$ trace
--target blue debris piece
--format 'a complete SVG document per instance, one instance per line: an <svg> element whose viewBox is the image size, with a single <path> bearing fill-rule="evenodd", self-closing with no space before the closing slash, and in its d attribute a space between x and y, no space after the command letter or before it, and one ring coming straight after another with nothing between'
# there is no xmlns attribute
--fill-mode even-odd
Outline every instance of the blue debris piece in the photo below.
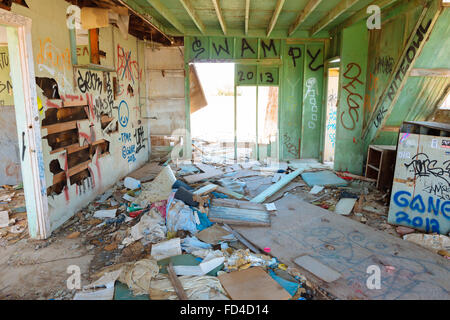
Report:
<svg viewBox="0 0 450 320"><path fill-rule="evenodd" d="M312 187L316 185L321 186L345 186L347 185L347 181L339 177L334 173L330 171L324 170L326 171L310 172L306 172L301 174L302 178L308 185L308 186Z"/></svg>
<svg viewBox="0 0 450 320"><path fill-rule="evenodd" d="M272 269L268 269L270 276L278 283L292 296L294 296L300 286L298 283L291 282L284 279L275 274L275 273Z"/></svg>

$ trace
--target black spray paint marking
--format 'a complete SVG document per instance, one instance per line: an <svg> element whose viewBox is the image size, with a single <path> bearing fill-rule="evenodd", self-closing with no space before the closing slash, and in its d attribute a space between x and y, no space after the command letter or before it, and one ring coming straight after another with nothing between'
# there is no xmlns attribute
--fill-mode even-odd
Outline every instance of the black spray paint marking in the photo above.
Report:
<svg viewBox="0 0 450 320"><path fill-rule="evenodd" d="M254 55L255 53L255 51L247 41L247 40L243 38L241 42L241 57L245 56L244 55L245 50L250 50Z"/></svg>
<svg viewBox="0 0 450 320"><path fill-rule="evenodd" d="M100 94L102 93L103 83L101 79L97 74L90 71L87 71L83 77L79 69L78 72L78 77L77 82L79 90L83 93L85 93L88 91L96 91L98 90Z"/></svg>
<svg viewBox="0 0 450 320"><path fill-rule="evenodd" d="M277 53L274 41L275 40L271 39L269 45L268 45L263 41L265 40L261 40L261 46L263 50L264 57L266 58L267 56L267 52L269 52L273 50L274 56L277 56Z"/></svg>
<svg viewBox="0 0 450 320"><path fill-rule="evenodd" d="M288 53L288 55L292 57L293 64L295 68L297 66L296 61L296 60L300 58L302 54L301 48L297 47L290 47Z"/></svg>
<svg viewBox="0 0 450 320"><path fill-rule="evenodd" d="M395 76L394 80L391 85L388 92L388 97L392 102L399 88L397 84L397 79L401 83L405 76L407 70L410 66L413 61L414 60L421 43L424 41L425 37L424 35L426 34L429 28L431 23L431 18L425 27L420 26L416 32L417 40L413 41L406 53L406 55L401 62L400 67Z"/></svg>
<svg viewBox="0 0 450 320"><path fill-rule="evenodd" d="M225 37L225 47L224 47L220 44L218 44L218 48L217 49L216 43L213 42L212 45L215 51L217 56L219 56L222 50L223 51L227 54L230 55L230 50L227 37L226 39Z"/></svg>
<svg viewBox="0 0 450 320"><path fill-rule="evenodd" d="M322 64L316 67L313 67L313 65L316 61L319 55L320 55L321 49L317 49L319 50L314 54L311 53L309 49L307 51L308 56L312 59L309 65L310 70L315 71L316 71L322 68L324 65Z"/></svg>
<svg viewBox="0 0 450 320"><path fill-rule="evenodd" d="M199 56L205 52L205 48L203 48L202 43L202 41L196 37L193 39L195 39L192 43L192 49L194 53L196 53L195 57L194 57L195 59L199 57Z"/></svg>

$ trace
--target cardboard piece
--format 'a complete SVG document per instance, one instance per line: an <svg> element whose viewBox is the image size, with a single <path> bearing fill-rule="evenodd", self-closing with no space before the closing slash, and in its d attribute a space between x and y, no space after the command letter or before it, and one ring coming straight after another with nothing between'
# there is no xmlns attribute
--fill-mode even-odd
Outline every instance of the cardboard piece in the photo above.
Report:
<svg viewBox="0 0 450 320"><path fill-rule="evenodd" d="M196 235L197 238L202 241L210 244L215 245L225 241L226 240L230 241L231 240L235 239L234 235L217 224L214 224L214 225L208 228L204 229L198 233Z"/></svg>
<svg viewBox="0 0 450 320"><path fill-rule="evenodd" d="M81 10L81 22L82 28L86 30L100 28L109 26L109 9L96 8L90 7L83 7Z"/></svg>
<svg viewBox="0 0 450 320"><path fill-rule="evenodd" d="M268 274L260 267L255 267L244 270L219 275L218 277L224 289L233 300L287 300L291 298L290 294L283 288Z"/></svg>

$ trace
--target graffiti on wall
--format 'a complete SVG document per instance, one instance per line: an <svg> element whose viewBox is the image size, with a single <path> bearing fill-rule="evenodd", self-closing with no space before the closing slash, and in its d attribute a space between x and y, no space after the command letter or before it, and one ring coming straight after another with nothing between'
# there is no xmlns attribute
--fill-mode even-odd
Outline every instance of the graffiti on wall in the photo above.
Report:
<svg viewBox="0 0 450 320"><path fill-rule="evenodd" d="M10 75L9 57L8 52L8 47L4 46L0 48L0 106L13 105L12 86Z"/></svg>
<svg viewBox="0 0 450 320"><path fill-rule="evenodd" d="M60 88L59 88L61 92L66 92L68 93L73 91L73 87L67 76L70 71L72 67L71 62L71 54L69 48L65 48L64 50L61 50L55 46L50 38L43 39L45 40L40 39L39 52L36 57L38 68L41 72L46 71L50 76L56 80Z"/></svg>
<svg viewBox="0 0 450 320"><path fill-rule="evenodd" d="M354 130L359 120L360 109L363 98L357 91L362 87L363 83L360 79L361 73L361 67L356 63L350 63L346 65L346 70L343 75L345 79L343 89L347 92L346 103L346 107L342 112L340 117L341 123L344 128L348 130Z"/></svg>
<svg viewBox="0 0 450 320"><path fill-rule="evenodd" d="M317 79L313 77L308 79L307 78L306 84L307 92L306 90L305 96L305 100L308 99L311 109L311 118L308 122L308 128L311 129L315 129L317 125L318 117L318 107L317 102L318 90Z"/></svg>
<svg viewBox="0 0 450 320"><path fill-rule="evenodd" d="M376 56L375 59L374 65L373 74L377 75L378 74L390 75L394 69L394 65L395 61L393 57L389 56Z"/></svg>
<svg viewBox="0 0 450 320"><path fill-rule="evenodd" d="M141 70L137 61L132 59L132 50L126 51L126 49L122 47L118 43L117 48L117 74L120 80L125 80L135 83L135 81L140 81L142 77L142 68Z"/></svg>

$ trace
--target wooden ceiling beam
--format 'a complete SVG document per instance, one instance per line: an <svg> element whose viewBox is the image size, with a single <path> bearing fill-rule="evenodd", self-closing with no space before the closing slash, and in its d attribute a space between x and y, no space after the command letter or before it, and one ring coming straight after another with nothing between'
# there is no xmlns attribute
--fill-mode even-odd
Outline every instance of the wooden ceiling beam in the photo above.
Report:
<svg viewBox="0 0 450 320"><path fill-rule="evenodd" d="M288 36L291 36L299 27L309 16L319 5L322 1L323 0L310 0L306 5L304 9L300 12L293 24L290 27L288 32Z"/></svg>
<svg viewBox="0 0 450 320"><path fill-rule="evenodd" d="M147 0L148 3L161 15L171 24L179 31L184 34L185 29L176 16L159 0Z"/></svg>
<svg viewBox="0 0 450 320"><path fill-rule="evenodd" d="M267 29L267 37L269 37L276 24L276 23L281 12L283 6L285 2L285 0L278 0L273 14L271 20Z"/></svg>
<svg viewBox="0 0 450 320"><path fill-rule="evenodd" d="M310 31L310 36L313 36L322 30L334 21L346 11L356 4L359 0L346 0L342 1L335 7L330 11L315 25L314 25Z"/></svg>
<svg viewBox="0 0 450 320"><path fill-rule="evenodd" d="M219 4L219 0L212 0L216 13L218 19L221 26L222 30L225 36L227 33L227 29L226 25L222 12L222 10Z"/></svg>
<svg viewBox="0 0 450 320"><path fill-rule="evenodd" d="M245 17L245 35L248 35L249 17L250 7L250 0L246 0Z"/></svg>
<svg viewBox="0 0 450 320"><path fill-rule="evenodd" d="M193 21L202 34L205 34L205 27L203 23L198 16L190 1L191 0L180 0L181 3Z"/></svg>

